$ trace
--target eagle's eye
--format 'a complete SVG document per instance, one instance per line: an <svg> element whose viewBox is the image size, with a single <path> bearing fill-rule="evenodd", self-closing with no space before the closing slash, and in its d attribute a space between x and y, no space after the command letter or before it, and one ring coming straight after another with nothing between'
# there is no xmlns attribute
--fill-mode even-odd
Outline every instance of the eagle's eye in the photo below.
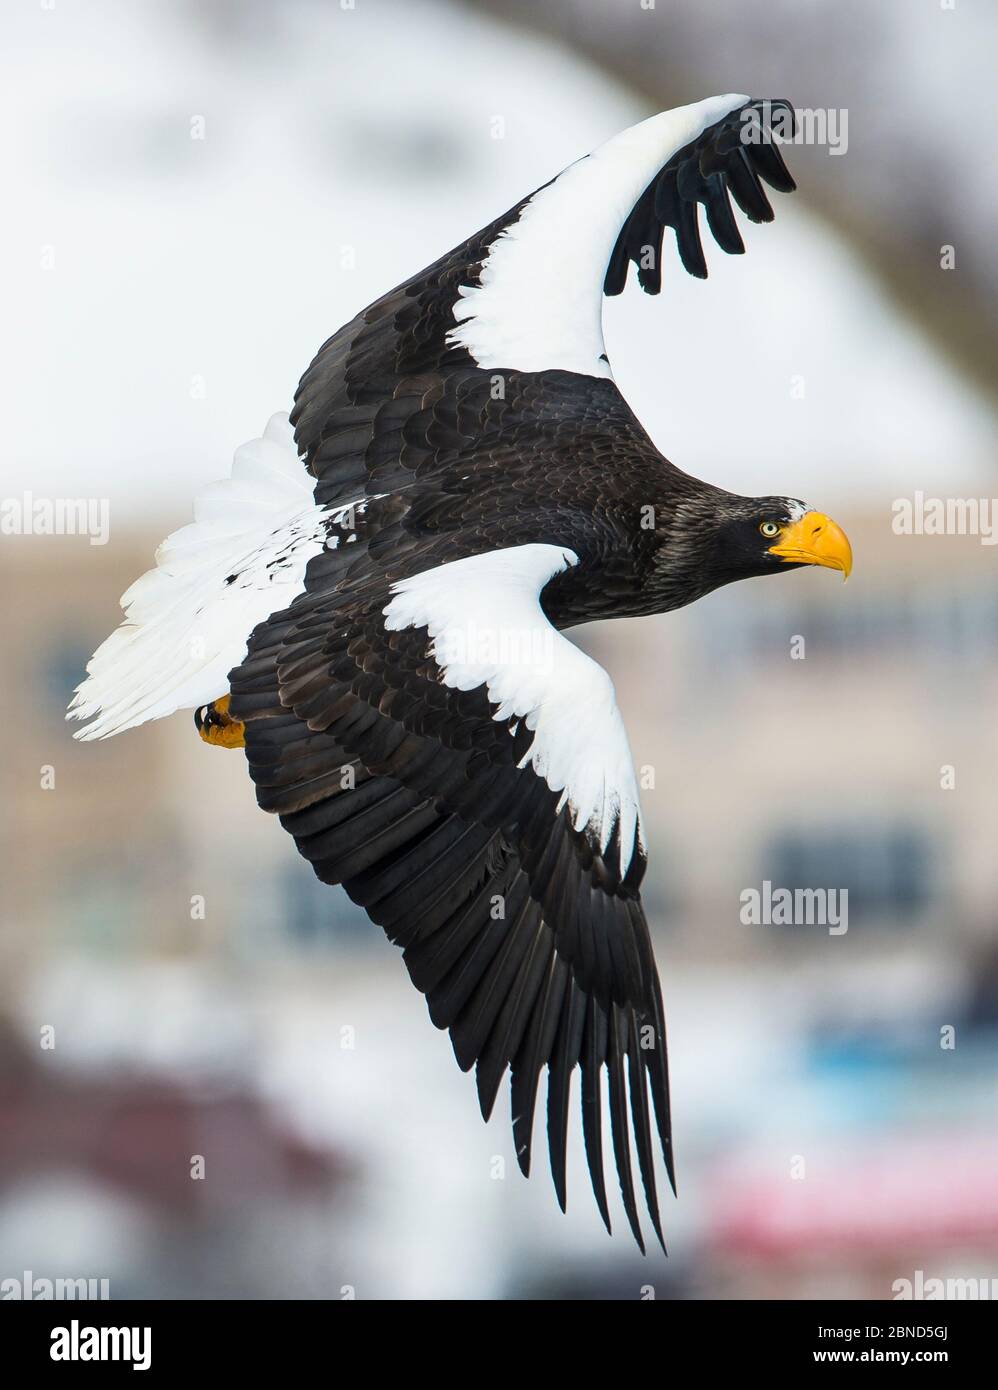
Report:
<svg viewBox="0 0 998 1390"><path fill-rule="evenodd" d="M780 527L776 522L768 521L760 524L759 529L762 534L770 539L780 534Z"/></svg>

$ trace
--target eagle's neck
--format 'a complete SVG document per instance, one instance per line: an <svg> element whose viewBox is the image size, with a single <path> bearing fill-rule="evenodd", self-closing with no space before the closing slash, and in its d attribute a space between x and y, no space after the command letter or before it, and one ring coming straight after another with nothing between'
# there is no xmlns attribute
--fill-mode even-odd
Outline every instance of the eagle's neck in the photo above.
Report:
<svg viewBox="0 0 998 1390"><path fill-rule="evenodd" d="M637 493L612 516L612 524L593 551L580 553L580 563L553 578L542 594L542 604L551 622L559 629L608 618L648 616L686 606L718 586L705 559L711 550L719 506L728 494L672 471L667 493L656 496L648 490ZM652 497L651 510L642 498Z"/></svg>

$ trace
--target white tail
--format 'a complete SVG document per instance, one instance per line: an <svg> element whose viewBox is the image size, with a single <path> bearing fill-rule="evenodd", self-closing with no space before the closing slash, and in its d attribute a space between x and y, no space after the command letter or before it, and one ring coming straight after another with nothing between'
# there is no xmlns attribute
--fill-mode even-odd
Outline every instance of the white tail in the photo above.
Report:
<svg viewBox="0 0 998 1390"><path fill-rule="evenodd" d="M73 736L85 740L103 738L183 708L197 708L227 692L229 671L242 660L252 628L274 612L287 607L303 588L306 562L323 548L325 513L312 502L313 481L297 453L287 414L274 414L263 435L236 450L230 478L210 484L194 501L194 522L169 535L156 552L156 567L139 578L120 599L126 620L94 653L66 717L93 721Z"/></svg>

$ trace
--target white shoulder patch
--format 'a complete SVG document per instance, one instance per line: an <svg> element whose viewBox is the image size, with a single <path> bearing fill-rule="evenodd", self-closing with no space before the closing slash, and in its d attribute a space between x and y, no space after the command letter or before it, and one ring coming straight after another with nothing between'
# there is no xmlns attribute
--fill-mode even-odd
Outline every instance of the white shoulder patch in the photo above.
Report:
<svg viewBox="0 0 998 1390"><path fill-rule="evenodd" d="M562 172L552 183L539 190L491 246L481 271L479 287L463 286L453 312L457 323L447 341L464 346L480 367L537 371L560 369L597 377L612 376L605 358L602 325L602 286L610 256L626 219L653 176L675 153L749 98L730 93L664 112L629 128Z"/></svg>
<svg viewBox="0 0 998 1390"><path fill-rule="evenodd" d="M562 793L558 806L570 805L576 830L588 829L603 852L619 823L621 874L626 873L640 835L638 793L627 736L608 673L549 624L538 599L548 580L579 561L574 551L553 545L527 544L450 562L392 585L392 601L384 608L386 630L427 627L445 685L465 691L485 685L497 721L522 720L535 736L521 767L529 765L553 790Z"/></svg>

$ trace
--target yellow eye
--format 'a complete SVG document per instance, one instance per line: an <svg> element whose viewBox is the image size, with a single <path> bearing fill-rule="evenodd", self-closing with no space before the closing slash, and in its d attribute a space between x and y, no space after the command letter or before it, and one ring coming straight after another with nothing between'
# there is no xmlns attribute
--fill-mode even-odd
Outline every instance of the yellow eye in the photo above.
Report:
<svg viewBox="0 0 998 1390"><path fill-rule="evenodd" d="M780 534L780 528L778 524L770 521L761 523L759 527L760 532L765 536L769 538L773 538Z"/></svg>

